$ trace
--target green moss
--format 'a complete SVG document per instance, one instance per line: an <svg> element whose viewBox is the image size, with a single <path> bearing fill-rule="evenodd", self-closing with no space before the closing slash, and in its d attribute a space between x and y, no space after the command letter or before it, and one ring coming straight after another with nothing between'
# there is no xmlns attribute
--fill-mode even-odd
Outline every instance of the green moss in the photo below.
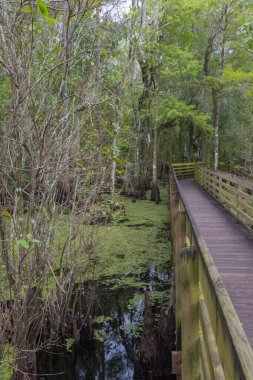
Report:
<svg viewBox="0 0 253 380"><path fill-rule="evenodd" d="M170 259L170 247L167 236L169 236L168 225L167 193L164 187L161 192L162 201L159 206L148 200L141 200L133 203L130 198L124 198L125 207L128 220L119 225L101 226L98 229L98 239L99 243L98 256L98 264L96 267L96 273L97 277L108 276L118 277L117 282L122 284L137 285L138 279L135 279L136 275L144 272L151 267L162 268Z"/></svg>
<svg viewBox="0 0 253 380"><path fill-rule="evenodd" d="M162 187L161 192L162 202L158 205L148 200L141 200L134 202L129 198L123 197L119 199L124 202L127 216L127 220L121 223L114 223L106 225L92 226L83 226L83 232L84 236L89 236L96 227L97 241L95 267L95 278L106 278L106 282L111 276L111 283L115 283L115 277L117 277L117 283L134 285L136 274L142 273L151 267L162 268L170 259L170 247L168 239L169 234L168 227L167 189ZM67 216L63 216L59 224L59 231L56 236L55 243L55 250L59 252L64 245L68 229L66 221ZM58 265L57 252L56 256L55 269ZM92 277L94 277L93 266L92 266ZM72 260L70 256L69 260L70 264Z"/></svg>
<svg viewBox="0 0 253 380"><path fill-rule="evenodd" d="M147 194L147 200L138 200L134 203L130 198L122 197L118 197L118 202L124 202L127 220L115 224L113 220L111 224L94 226L86 225L79 225L80 216L76 215L72 223L73 230L79 229L79 233L82 238L71 239L72 253L66 252L64 255L64 267L66 270L76 263L76 269L81 272L76 276L85 281L94 277L104 284L109 285L113 288L126 286L138 288L158 284L159 280L147 274L147 271L151 268L155 268L158 270L167 271L170 258L170 245L168 239L169 234L168 227L167 189L162 187L161 192L162 202L158 205L149 200L149 194ZM69 215L60 215L56 223L57 225L57 231L52 249L52 256L54 260L53 266L57 275L61 260L61 253L66 241L70 229ZM91 253L85 250L81 253L78 248L81 242L94 242L94 235L96 243L95 252ZM55 286L55 278L49 274L45 291L50 288Z"/></svg>

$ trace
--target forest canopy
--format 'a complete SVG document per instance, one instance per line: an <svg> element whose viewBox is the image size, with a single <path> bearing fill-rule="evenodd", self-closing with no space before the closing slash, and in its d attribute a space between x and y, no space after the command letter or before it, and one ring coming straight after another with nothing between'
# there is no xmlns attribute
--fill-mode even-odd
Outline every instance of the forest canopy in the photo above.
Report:
<svg viewBox="0 0 253 380"><path fill-rule="evenodd" d="M12 172L18 182L31 186L31 191L36 192L44 169L53 159L61 189L67 197L70 190L72 168L91 171L89 175L94 177L103 168L106 182L113 192L117 181L121 181L128 190L131 186L137 191L141 191L142 184L152 173L152 162L155 150L159 152L156 163L159 174L173 161L203 160L218 168L218 161L243 174L252 174L251 86L252 76L252 3L245 1L131 1L38 1L25 1L1 2L1 49L0 54L1 72L1 102L0 109L2 153L6 170L12 166ZM21 163L16 171L15 160ZM8 151L12 157L9 163Z"/></svg>

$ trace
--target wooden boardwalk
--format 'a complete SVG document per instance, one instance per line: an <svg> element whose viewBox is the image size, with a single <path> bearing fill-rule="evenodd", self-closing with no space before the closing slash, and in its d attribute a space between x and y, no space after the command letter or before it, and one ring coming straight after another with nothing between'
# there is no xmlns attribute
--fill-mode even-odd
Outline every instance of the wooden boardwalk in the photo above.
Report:
<svg viewBox="0 0 253 380"><path fill-rule="evenodd" d="M237 222L204 190L192 179L185 179L180 181L181 190L199 230L203 237L233 304L251 346L253 349L253 240L238 222Z"/></svg>

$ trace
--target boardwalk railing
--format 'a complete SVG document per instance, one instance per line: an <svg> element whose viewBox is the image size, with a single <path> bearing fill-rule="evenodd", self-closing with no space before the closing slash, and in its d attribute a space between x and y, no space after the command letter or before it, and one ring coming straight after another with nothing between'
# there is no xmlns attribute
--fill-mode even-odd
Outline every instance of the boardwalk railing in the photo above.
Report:
<svg viewBox="0 0 253 380"><path fill-rule="evenodd" d="M246 226L253 230L253 181L224 172L211 170L203 167L203 165L195 165L195 171L194 176L198 183L202 186L220 203L231 213Z"/></svg>
<svg viewBox="0 0 253 380"><path fill-rule="evenodd" d="M202 166L204 164L201 162L196 163L194 162L191 162L187 163L178 163L172 164L172 166L178 179L185 178L190 178L194 177L196 168L196 165L198 165Z"/></svg>
<svg viewBox="0 0 253 380"><path fill-rule="evenodd" d="M176 321L177 351L182 351L182 380L188 380L208 379L233 380L253 380L253 352L230 299L207 247L192 216L190 209L182 193L176 173L178 167L170 171L170 201L173 253L175 268L176 298ZM217 189L217 178L212 171L205 171L199 164L199 168L195 170L198 181L216 197L218 193L220 198L228 200L224 194L226 188L233 194L230 188L246 195L248 183L244 182L243 188L234 186L230 176L226 183L224 175L219 184L219 193ZM248 197L243 195L240 202L244 204ZM235 200L230 198L229 202L234 204Z"/></svg>

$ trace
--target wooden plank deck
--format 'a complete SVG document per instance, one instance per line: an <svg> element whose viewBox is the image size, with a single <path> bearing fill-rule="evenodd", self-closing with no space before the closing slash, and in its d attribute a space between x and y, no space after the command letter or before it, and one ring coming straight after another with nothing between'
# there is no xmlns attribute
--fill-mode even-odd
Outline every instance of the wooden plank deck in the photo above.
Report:
<svg viewBox="0 0 253 380"><path fill-rule="evenodd" d="M253 240L241 226L214 200L210 197L208 193L204 190L192 179L180 180L180 186L184 197L191 211L200 232L203 237L229 295L250 343L253 349Z"/></svg>

